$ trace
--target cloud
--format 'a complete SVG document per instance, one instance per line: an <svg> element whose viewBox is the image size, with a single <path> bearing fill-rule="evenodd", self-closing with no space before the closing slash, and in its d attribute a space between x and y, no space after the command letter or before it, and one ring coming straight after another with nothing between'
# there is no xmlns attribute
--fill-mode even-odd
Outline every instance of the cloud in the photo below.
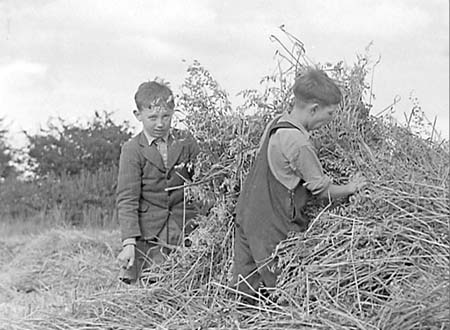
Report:
<svg viewBox="0 0 450 330"><path fill-rule="evenodd" d="M46 74L47 70L46 66L40 63L36 63L30 62L23 60L16 60L12 62L1 66L0 67L0 98L5 99L12 90L29 86L34 84L38 79L42 79Z"/></svg>
<svg viewBox="0 0 450 330"><path fill-rule="evenodd" d="M41 112L35 110L39 109L40 101L43 91L45 94L45 81L47 73L47 67L43 64L18 59L11 62L0 65L0 118L6 118L8 123L12 125L9 129L15 133L19 132L24 126L20 124L29 122L34 118L38 119ZM13 135L13 143L18 141Z"/></svg>
<svg viewBox="0 0 450 330"><path fill-rule="evenodd" d="M211 45L210 51L217 49L221 42L216 42L214 36L216 13L206 5L207 1L159 1L107 2L99 0L92 0L82 4L78 1L69 0L65 1L46 1L23 5L12 5L0 15L0 20L5 21L4 28L10 37L6 39L0 39L0 46L9 56L38 60L48 64L52 71L63 65L72 68L87 66L97 68L107 65L114 67L119 59L133 61L138 57L179 60L199 50L206 51L200 44ZM190 42L197 44L186 44Z"/></svg>
<svg viewBox="0 0 450 330"><path fill-rule="evenodd" d="M9 64L0 67L0 78L6 78L4 77L10 78L16 75L40 75L45 74L46 70L46 66L39 63L35 63L29 62L22 60L16 60Z"/></svg>
<svg viewBox="0 0 450 330"><path fill-rule="evenodd" d="M62 33L76 31L84 34L89 31L93 33L100 33L106 37L110 36L134 34L141 35L160 35L169 30L190 31L199 27L211 25L215 18L215 13L204 5L205 1L152 1L136 0L131 2L117 1L91 0L81 5L79 1L70 0L47 3L38 10L34 10L33 16L39 19L39 24L47 27L53 31ZM53 30L58 26L59 30Z"/></svg>
<svg viewBox="0 0 450 330"><path fill-rule="evenodd" d="M325 33L334 35L363 36L373 36L390 39L396 38L406 34L410 34L427 26L433 19L426 10L416 6L412 6L406 1L390 1L352 0L344 0L342 1L328 1L298 2L293 13L299 15L299 21L305 22L304 26L308 25L313 25L315 30L321 33Z"/></svg>

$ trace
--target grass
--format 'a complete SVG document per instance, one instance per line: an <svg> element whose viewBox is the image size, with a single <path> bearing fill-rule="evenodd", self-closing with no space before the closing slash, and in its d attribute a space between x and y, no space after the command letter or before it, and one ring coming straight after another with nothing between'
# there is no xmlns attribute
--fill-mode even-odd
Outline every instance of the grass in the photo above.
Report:
<svg viewBox="0 0 450 330"><path fill-rule="evenodd" d="M115 186L117 178L117 168L113 167L109 169L101 168L92 173L85 170L74 176L64 175L59 177L51 175L40 178L25 180L11 178L0 183L0 198L2 205L0 212L0 225L3 231L7 230L36 232L41 228L46 228L56 226L102 227L107 228L117 227L117 221L114 210L115 196Z"/></svg>

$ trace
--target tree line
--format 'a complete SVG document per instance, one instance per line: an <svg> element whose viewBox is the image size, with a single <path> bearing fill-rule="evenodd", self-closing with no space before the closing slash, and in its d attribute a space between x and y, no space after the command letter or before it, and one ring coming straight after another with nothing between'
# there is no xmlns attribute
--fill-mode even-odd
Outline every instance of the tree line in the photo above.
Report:
<svg viewBox="0 0 450 330"><path fill-rule="evenodd" d="M84 171L94 172L101 168L108 168L118 165L121 145L132 136L129 122L115 123L112 119L112 113L96 111L86 124L80 122L68 123L64 118L59 118L48 123L47 127L41 129L36 133L32 134L25 131L26 141L26 147L19 149L14 148L8 140L8 130L5 126L5 119L0 117L0 178L4 180L20 177L25 171L35 178L40 178L51 175L59 177L66 175L77 175Z"/></svg>

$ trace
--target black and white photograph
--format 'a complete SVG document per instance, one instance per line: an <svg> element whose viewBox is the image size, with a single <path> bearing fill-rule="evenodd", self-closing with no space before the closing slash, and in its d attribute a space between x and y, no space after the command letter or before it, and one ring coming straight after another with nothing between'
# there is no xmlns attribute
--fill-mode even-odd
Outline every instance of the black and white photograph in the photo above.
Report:
<svg viewBox="0 0 450 330"><path fill-rule="evenodd" d="M420 330L450 329L449 82L449 0L280 0L213 0L0 0L0 330Z"/></svg>

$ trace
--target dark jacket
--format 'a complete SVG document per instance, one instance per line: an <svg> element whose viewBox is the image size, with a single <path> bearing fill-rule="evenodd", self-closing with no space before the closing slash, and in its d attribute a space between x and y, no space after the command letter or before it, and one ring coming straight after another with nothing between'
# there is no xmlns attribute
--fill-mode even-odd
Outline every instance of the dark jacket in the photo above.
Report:
<svg viewBox="0 0 450 330"><path fill-rule="evenodd" d="M193 173L192 166L199 151L199 147L193 138L187 133L177 130L172 130L168 145L168 167L165 167L161 156L155 145L148 145L148 141L143 132L134 137L123 145L121 152L118 179L116 204L122 239L133 237L147 239L157 236L167 221L176 221L181 229L183 225L183 206L184 192L183 188L165 192L165 188L177 186L182 186L184 181L180 176L190 180ZM197 215L192 205L185 205L185 220L188 221Z"/></svg>

